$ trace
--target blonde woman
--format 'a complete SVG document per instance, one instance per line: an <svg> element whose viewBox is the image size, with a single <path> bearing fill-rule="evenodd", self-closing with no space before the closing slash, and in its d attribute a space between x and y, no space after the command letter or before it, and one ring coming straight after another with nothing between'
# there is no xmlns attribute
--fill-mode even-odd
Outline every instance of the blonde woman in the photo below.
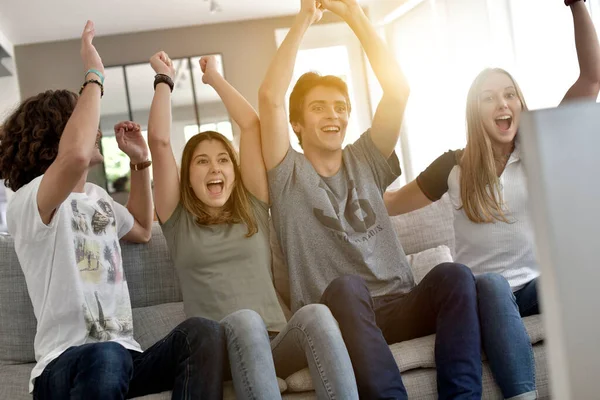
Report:
<svg viewBox="0 0 600 400"><path fill-rule="evenodd" d="M148 141L154 164L154 195L157 214L180 279L186 315L220 320L225 330L232 376L237 399L280 399L277 376L284 378L308 365L318 399L358 399L351 362L338 325L327 307L319 304L308 305L298 310L287 323L280 306L271 278L271 253L269 243L269 196L266 173L262 157L259 120L254 108L217 72L215 57L203 57L200 61L204 82L216 90L232 118L240 127L240 161L231 143L220 133L209 131L198 133L188 141L183 152L179 175L170 142L172 77L176 73L167 53L161 52L152 57L151 64L156 73L154 94L148 126Z"/></svg>
<svg viewBox="0 0 600 400"><path fill-rule="evenodd" d="M523 96L516 82L509 73L501 69L486 69L477 76L470 89L467 102L467 144L464 150L450 151L438 158L414 181L397 191L385 193L385 201L390 215L402 214L425 206L440 199L444 193L448 193L454 209L454 225L456 244L456 262L469 266L476 276L482 340L494 376L506 399L536 399L535 366L530 340L520 318L539 313L537 290L538 267L535 259L533 231L527 206L528 196L518 134L521 113L527 109ZM600 49L593 24L583 1L567 0L573 15L580 76L564 97L563 101L583 98L596 99L600 88Z"/></svg>

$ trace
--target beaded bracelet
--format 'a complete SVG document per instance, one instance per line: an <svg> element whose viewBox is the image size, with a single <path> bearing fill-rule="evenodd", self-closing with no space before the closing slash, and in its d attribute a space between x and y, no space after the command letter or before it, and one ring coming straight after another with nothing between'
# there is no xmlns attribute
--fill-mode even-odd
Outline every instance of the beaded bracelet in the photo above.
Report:
<svg viewBox="0 0 600 400"><path fill-rule="evenodd" d="M79 95L81 95L84 89L89 83L93 83L99 85L101 90L101 98L103 97L104 91L103 84L99 81L95 79L91 79L84 82L81 87L79 93Z"/></svg>
<svg viewBox="0 0 600 400"><path fill-rule="evenodd" d="M566 6L570 6L575 3L581 0L564 0L564 2ZM584 2L587 0L583 0Z"/></svg>

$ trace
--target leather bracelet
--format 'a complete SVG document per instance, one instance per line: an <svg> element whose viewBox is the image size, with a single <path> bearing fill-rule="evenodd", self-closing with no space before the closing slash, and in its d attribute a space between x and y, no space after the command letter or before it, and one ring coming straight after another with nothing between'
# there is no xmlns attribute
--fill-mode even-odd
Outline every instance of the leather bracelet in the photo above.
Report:
<svg viewBox="0 0 600 400"><path fill-rule="evenodd" d="M157 74L155 75L154 84L154 90L156 90L156 88L157 84L162 83L166 83L169 87L171 92L173 91L174 87L174 83L172 79L172 78L165 74Z"/></svg>
<svg viewBox="0 0 600 400"><path fill-rule="evenodd" d="M566 6L570 6L575 3L579 1L582 1L580 0L565 0L564 2ZM583 0L584 2L587 0Z"/></svg>
<svg viewBox="0 0 600 400"><path fill-rule="evenodd" d="M93 83L99 85L101 90L101 98L103 97L104 91L103 84L99 81L95 79L91 79L86 81L85 81L80 88L79 93L79 95L81 95L84 89L88 84Z"/></svg>
<svg viewBox="0 0 600 400"><path fill-rule="evenodd" d="M130 163L130 169L133 171L140 171L145 169L151 166L152 165L152 161L151 160L147 160L137 164Z"/></svg>

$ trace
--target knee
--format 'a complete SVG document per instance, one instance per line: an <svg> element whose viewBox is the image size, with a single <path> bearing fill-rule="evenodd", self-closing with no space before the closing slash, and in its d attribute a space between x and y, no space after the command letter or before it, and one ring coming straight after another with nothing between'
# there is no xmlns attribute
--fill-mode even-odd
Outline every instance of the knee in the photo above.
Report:
<svg viewBox="0 0 600 400"><path fill-rule="evenodd" d="M321 304L311 304L303 307L294 314L293 318L293 322L306 326L316 326L326 328L326 327L337 326L337 323L329 308L325 305Z"/></svg>
<svg viewBox="0 0 600 400"><path fill-rule="evenodd" d="M266 327L260 315L256 311L245 309L243 310L239 310L230 314L224 318L221 322L228 340L233 336L238 337L244 337L248 338L261 336L266 336Z"/></svg>
<svg viewBox="0 0 600 400"><path fill-rule="evenodd" d="M218 322L200 317L193 317L187 319L175 328L176 332L181 333L185 336L187 342L195 344L195 346L199 346L201 344L218 348L224 345L224 329Z"/></svg>
<svg viewBox="0 0 600 400"><path fill-rule="evenodd" d="M471 270L466 266L462 264L448 262L437 265L430 273L430 279L434 279L434 285L439 289L446 291L450 294L455 295L468 296L474 299L476 298L476 291L475 278Z"/></svg>
<svg viewBox="0 0 600 400"><path fill-rule="evenodd" d="M510 296L512 291L508 282L503 276L497 273L485 273L476 277L476 285L478 296L492 297L501 296Z"/></svg>
<svg viewBox="0 0 600 400"><path fill-rule="evenodd" d="M328 286L322 296L322 303L329 307L334 313L340 308L346 308L351 307L353 301L359 300L365 298L370 298L370 293L363 279L355 275L346 275L334 279Z"/></svg>

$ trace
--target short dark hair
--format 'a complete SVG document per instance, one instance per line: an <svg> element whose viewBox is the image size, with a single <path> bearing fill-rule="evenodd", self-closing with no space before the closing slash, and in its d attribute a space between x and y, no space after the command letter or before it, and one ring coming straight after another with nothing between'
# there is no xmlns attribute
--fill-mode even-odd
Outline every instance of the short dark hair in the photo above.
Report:
<svg viewBox="0 0 600 400"><path fill-rule="evenodd" d="M12 190L16 191L37 177L45 173L48 168L54 161L57 155L61 136L77 102L78 96L73 92L66 90L48 90L23 101L11 115L9 115L0 128L0 178L4 179L4 184Z"/></svg>
<svg viewBox="0 0 600 400"><path fill-rule="evenodd" d="M323 76L315 72L309 72L304 74L299 78L294 87L290 96L289 103L290 110L289 113L289 119L290 123L303 123L303 113L304 101L307 93L315 87L320 86L328 87L336 89L344 96L347 104L348 115L351 110L351 104L348 92L348 88L346 83L340 77L332 75L327 75ZM301 139L298 133L296 134L301 144Z"/></svg>

